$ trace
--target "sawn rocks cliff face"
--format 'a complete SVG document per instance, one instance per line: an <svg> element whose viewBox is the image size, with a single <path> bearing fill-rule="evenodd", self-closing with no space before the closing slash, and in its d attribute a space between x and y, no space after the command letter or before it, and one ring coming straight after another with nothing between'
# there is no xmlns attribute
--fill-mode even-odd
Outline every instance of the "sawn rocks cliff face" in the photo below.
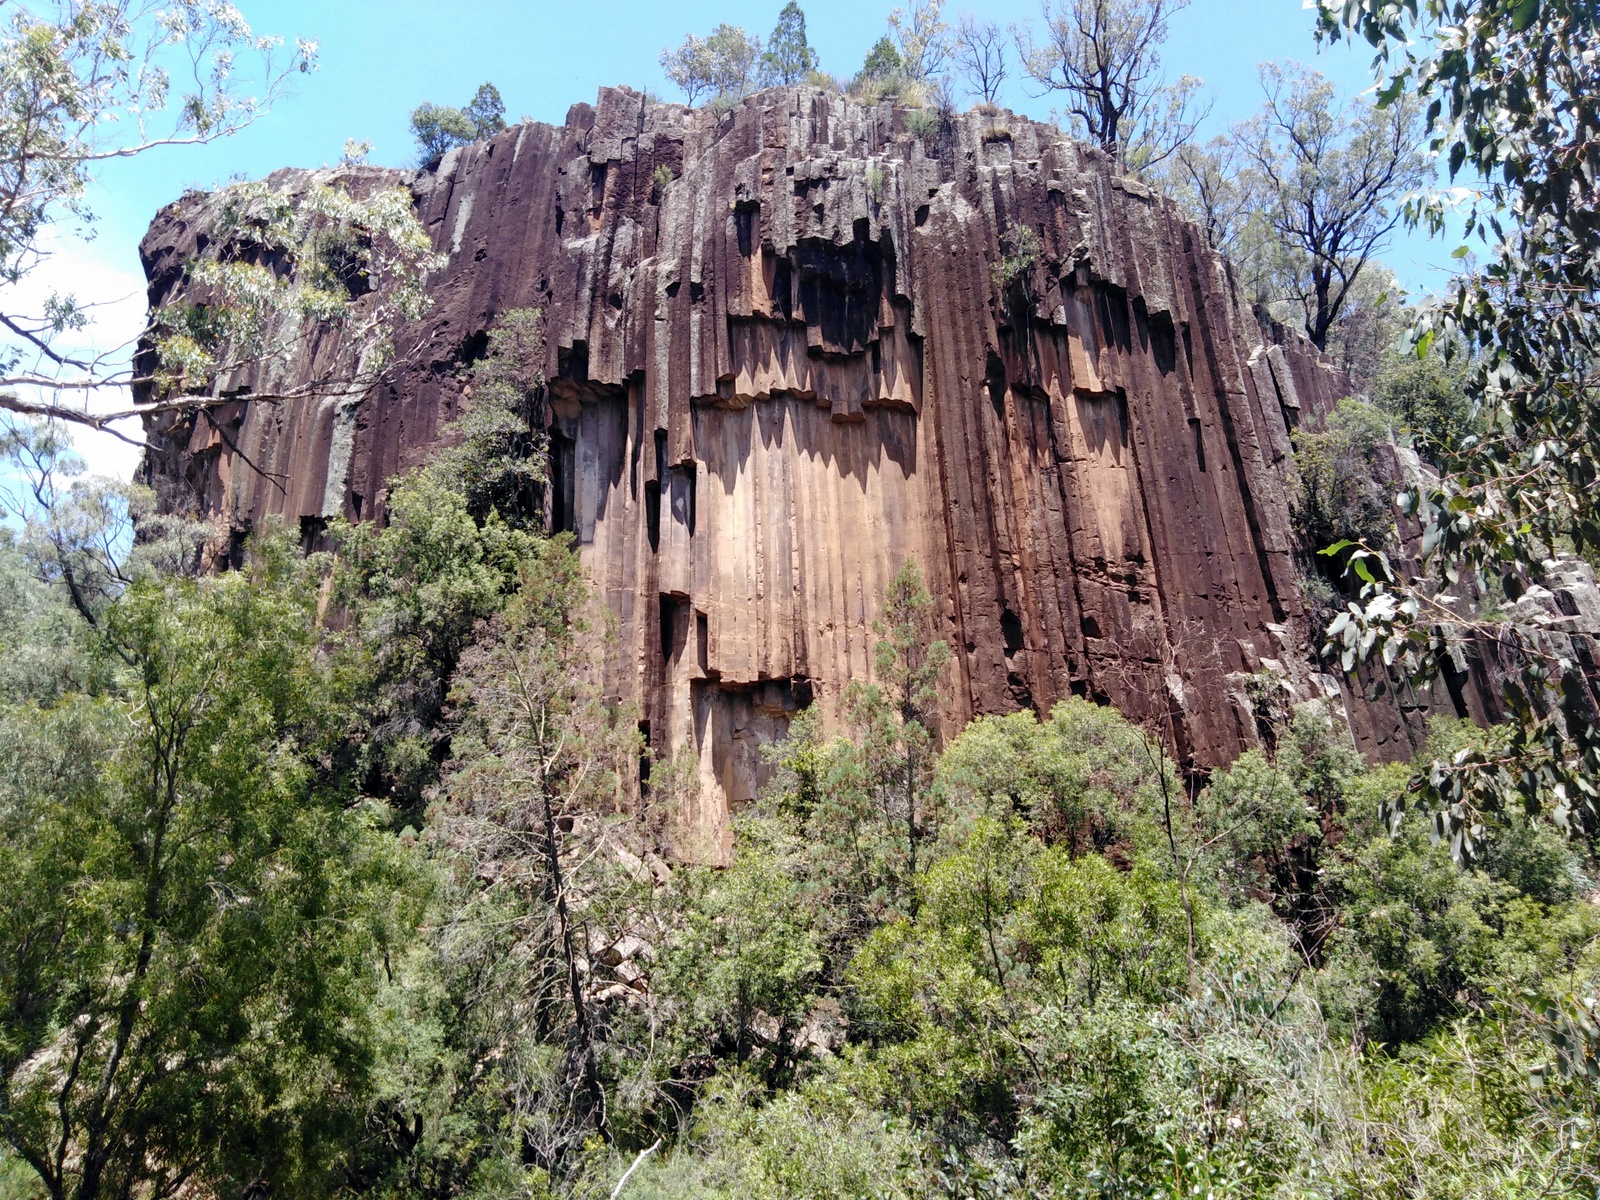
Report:
<svg viewBox="0 0 1600 1200"><path fill-rule="evenodd" d="M700 762L699 828L716 831L764 777L759 752L807 702L836 717L845 681L869 675L878 598L903 559L915 556L937 601L938 632L955 651L943 692L947 733L971 717L1081 695L1108 700L1136 717L1169 713L1181 756L1201 768L1226 763L1259 738L1251 676L1271 671L1300 697L1340 693L1337 680L1316 674L1289 520L1289 430L1299 413L1332 404L1342 385L1301 339L1263 329L1233 284L1228 266L1168 201L1119 176L1107 158L1027 120L969 114L915 137L892 106L865 107L811 88L761 92L724 114L659 104L622 88L572 109L564 126L522 124L419 173L354 169L352 183L405 182L448 264L430 282L436 306L402 341L430 350L370 393L222 409L216 421L160 417L146 469L168 508L210 513L240 532L276 512L292 522L379 512L386 478L424 459L462 402L470 364L498 312L535 305L544 311L552 452L551 524L574 531L595 588L619 620L620 641L604 658L607 691L637 703L658 756L690 747ZM203 224L204 197L191 197L159 213L143 246L154 304L172 295ZM1348 699L1353 730L1380 757L1412 752L1401 712ZM1041 252L1009 286L995 266L1023 246L1022 228L1037 233ZM311 359L283 366L280 379L230 381L256 391L309 377ZM292 190L328 173L279 172L272 181Z"/></svg>

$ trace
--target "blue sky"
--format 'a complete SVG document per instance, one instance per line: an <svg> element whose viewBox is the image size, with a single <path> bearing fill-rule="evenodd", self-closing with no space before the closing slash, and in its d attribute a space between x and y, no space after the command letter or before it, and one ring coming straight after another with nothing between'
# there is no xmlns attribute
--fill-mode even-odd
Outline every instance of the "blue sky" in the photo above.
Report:
<svg viewBox="0 0 1600 1200"><path fill-rule="evenodd" d="M372 163L409 166L414 154L407 128L408 113L422 100L461 105L485 79L497 83L509 115L559 123L572 103L592 99L602 84L625 84L677 99L658 66L661 49L727 20L765 39L782 0L651 3L640 0L448 0L235 0L257 32L315 38L320 44L320 66L264 117L240 135L209 147L169 149L107 167L90 197L98 218L93 243L63 256L56 273L124 292L140 283L136 246L154 211L189 187L214 187L236 176L257 177L283 165L314 166L336 162L347 138L372 142ZM1216 102L1206 137L1253 113L1262 99L1256 68L1262 61L1291 59L1317 67L1350 93L1370 87L1370 51L1344 44L1318 51L1313 35L1314 15L1297 0L1197 0L1173 18L1163 60L1170 75L1199 75ZM829 72L851 74L886 27L889 0L803 0L812 44ZM1407 237L1386 258L1414 292L1436 287L1447 275L1449 248ZM967 4L948 0L949 18L965 10L1004 25L1038 18L1038 0L999 0ZM1006 106L1043 119L1050 114L1049 98L1035 99L1013 78L1001 97ZM107 469L125 470L124 455Z"/></svg>

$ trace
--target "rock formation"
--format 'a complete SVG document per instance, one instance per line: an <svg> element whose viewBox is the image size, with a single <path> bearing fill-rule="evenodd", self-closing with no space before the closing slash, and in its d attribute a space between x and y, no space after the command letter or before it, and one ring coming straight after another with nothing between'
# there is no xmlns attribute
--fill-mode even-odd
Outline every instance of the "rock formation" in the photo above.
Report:
<svg viewBox="0 0 1600 1200"><path fill-rule="evenodd" d="M1169 201L1120 176L1108 158L1029 120L967 113L920 137L901 111L804 88L761 92L724 113L657 103L623 88L572 109L564 125L522 124L419 173L354 170L349 183L406 182L447 264L430 283L436 306L408 337L430 349L367 394L223 409L214 421L159 419L146 470L168 506L210 513L240 532L274 512L301 523L380 512L386 479L423 459L463 401L466 373L498 312L538 306L546 328L552 526L574 532L595 589L618 618L620 641L605 658L607 691L637 703L658 756L689 746L700 762L700 827L711 831L762 782L760 750L809 702L834 717L845 681L869 674L877 600L904 558L916 558L937 601L938 632L954 649L943 717L947 733L974 716L1085 695L1170 723L1181 757L1200 768L1226 763L1260 737L1252 679L1270 671L1298 696L1339 695L1339 681L1316 672L1289 518L1290 429L1300 412L1332 404L1342 384L1301 339L1264 326L1243 302L1226 263ZM143 246L153 304L173 294L203 222L203 196L159 213ZM1416 721L1349 695L1352 729L1374 756L1410 755ZM272 182L296 190L320 175L281 171ZM282 367L291 381L311 371L309 360Z"/></svg>

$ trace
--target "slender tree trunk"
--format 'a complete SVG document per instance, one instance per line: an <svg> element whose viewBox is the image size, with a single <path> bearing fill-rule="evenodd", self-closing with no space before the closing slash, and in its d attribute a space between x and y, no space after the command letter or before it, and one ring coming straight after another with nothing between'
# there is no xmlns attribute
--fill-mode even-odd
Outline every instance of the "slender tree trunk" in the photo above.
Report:
<svg viewBox="0 0 1600 1200"><path fill-rule="evenodd" d="M583 993L560 860L558 833L550 790L547 783L541 789L542 816L545 829L545 849L555 908L558 934L565 962L569 991L574 1014L575 1030L581 1049L584 1085L589 1094L590 1109L598 1131L607 1143L612 1140L608 1125L605 1097L594 1049L592 1027Z"/></svg>
<svg viewBox="0 0 1600 1200"><path fill-rule="evenodd" d="M1195 931L1193 907L1187 883L1188 865L1181 857L1176 842L1171 809L1171 789L1165 771L1165 745L1157 743L1158 749L1151 751L1151 735L1145 734L1147 755L1152 758L1157 769L1163 804L1163 822L1180 889L1180 899L1185 916L1187 941L1186 948L1188 987L1191 998L1196 992L1195 945Z"/></svg>
<svg viewBox="0 0 1600 1200"><path fill-rule="evenodd" d="M911 917L915 918L919 907L916 887L918 830L916 818L915 775L915 759L914 752L908 743L906 756L905 789L908 841L908 902Z"/></svg>

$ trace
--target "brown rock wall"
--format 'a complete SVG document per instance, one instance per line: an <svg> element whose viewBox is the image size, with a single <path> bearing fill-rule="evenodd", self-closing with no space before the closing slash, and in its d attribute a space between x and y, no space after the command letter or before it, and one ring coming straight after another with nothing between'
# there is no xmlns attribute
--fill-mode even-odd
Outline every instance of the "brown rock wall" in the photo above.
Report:
<svg viewBox="0 0 1600 1200"><path fill-rule="evenodd" d="M620 642L604 666L608 691L638 701L660 755L690 746L701 762L701 827L715 831L762 779L758 749L806 702L835 717L845 681L869 673L877 598L906 555L922 564L953 651L944 724L1079 694L1108 700L1134 714L1169 713L1182 755L1201 768L1227 762L1258 738L1244 678L1274 669L1303 697L1338 687L1312 669L1288 510L1289 426L1301 408L1331 405L1341 385L1300 340L1265 330L1242 302L1227 267L1168 201L1117 175L1108 160L1031 121L967 114L925 140L904 131L904 114L805 88L760 92L721 117L610 89L558 127L525 123L406 180L447 264L430 285L436 307L405 340L428 351L370 394L228 409L219 421L167 424L147 466L169 505L217 514L242 529L275 512L293 520L374 514L387 477L424 459L463 399L464 370L499 311L537 305L545 314L553 455L552 522L575 532L595 588L619 618ZM143 246L156 303L177 287L205 205L194 197L162 211ZM1375 753L1410 753L1405 723L1356 712L1355 726ZM994 273L1027 227L1043 249L1011 287ZM307 173L279 173L281 186L304 186ZM306 378L311 359L281 368Z"/></svg>

